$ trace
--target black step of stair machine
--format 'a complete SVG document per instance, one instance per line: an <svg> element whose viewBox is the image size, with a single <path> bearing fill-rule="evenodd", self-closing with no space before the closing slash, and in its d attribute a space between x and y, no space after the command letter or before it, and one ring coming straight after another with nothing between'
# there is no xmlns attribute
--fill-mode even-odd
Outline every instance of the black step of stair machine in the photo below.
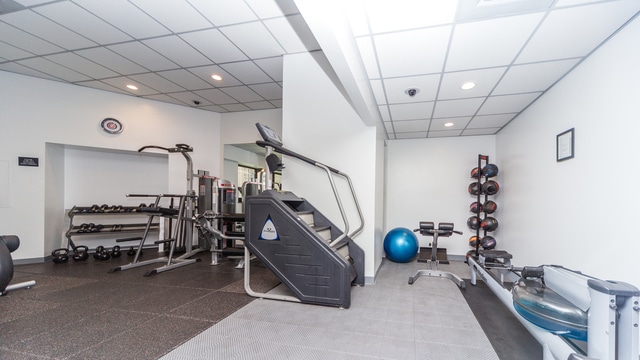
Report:
<svg viewBox="0 0 640 360"><path fill-rule="evenodd" d="M256 196L248 197L246 201L246 222L245 245L258 258L286 285L300 302L348 308L350 304L351 285L364 285L364 252L351 238L345 237L337 243L330 247L331 239L336 239L343 233L307 201L290 192L282 192L267 190Z"/></svg>

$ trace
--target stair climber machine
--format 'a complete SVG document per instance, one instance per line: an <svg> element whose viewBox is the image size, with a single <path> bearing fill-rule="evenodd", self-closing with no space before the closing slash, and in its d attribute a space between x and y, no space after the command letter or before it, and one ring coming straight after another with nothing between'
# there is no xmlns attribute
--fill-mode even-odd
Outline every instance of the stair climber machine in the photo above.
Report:
<svg viewBox="0 0 640 360"><path fill-rule="evenodd" d="M350 307L351 285L364 285L364 252L352 239L364 228L364 219L351 181L347 174L287 149L274 131L263 124L257 123L257 128L264 140L255 143L265 148L267 166L265 178L267 179L266 190L258 195L246 197L245 250L244 284L246 293L255 297L346 308ZM310 203L306 200L290 192L271 190L270 173L281 168L280 160L275 153L295 158L325 171L332 188L344 225L344 230L340 229ZM252 254L268 267L294 295L287 295L268 293L259 293L252 290L250 284L250 260ZM360 227L349 234L349 224L333 176L341 177L348 183L354 203L360 218Z"/></svg>

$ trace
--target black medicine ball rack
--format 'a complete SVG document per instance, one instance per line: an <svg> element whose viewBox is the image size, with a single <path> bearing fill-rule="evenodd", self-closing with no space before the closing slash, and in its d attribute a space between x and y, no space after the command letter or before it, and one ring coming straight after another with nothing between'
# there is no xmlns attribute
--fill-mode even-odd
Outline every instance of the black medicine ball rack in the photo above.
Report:
<svg viewBox="0 0 640 360"><path fill-rule="evenodd" d="M470 205L470 211L474 214L468 219L467 224L471 230L475 230L476 234L470 239L470 243L475 249L469 252L474 252L475 256L479 256L480 247L489 250L495 248L496 244L494 237L487 234L494 231L498 228L498 222L493 216L489 216L497 209L496 203L488 197L496 194L499 189L498 183L493 179L498 173L498 167L494 164L490 164L488 155L478 154L478 160L477 167L471 170L471 177L476 180L470 184L468 188L469 193L476 196L476 201Z"/></svg>

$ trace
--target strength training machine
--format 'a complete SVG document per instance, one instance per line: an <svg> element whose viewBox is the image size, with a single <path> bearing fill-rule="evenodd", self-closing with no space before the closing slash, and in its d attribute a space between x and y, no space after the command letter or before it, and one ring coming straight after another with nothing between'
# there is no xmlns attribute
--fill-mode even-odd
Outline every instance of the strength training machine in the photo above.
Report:
<svg viewBox="0 0 640 360"><path fill-rule="evenodd" d="M419 228L412 231L417 232L419 231L422 236L433 236L432 245L431 257L428 261L429 269L418 270L415 275L408 278L408 284L412 285L420 276L437 277L447 278L457 284L461 289L465 289L465 282L458 276L450 272L442 271L438 270L437 268L439 261L437 258L438 237L449 237L454 233L462 235L462 232L454 230L454 223L442 222L438 224L438 228L434 228L434 222L424 221L419 222Z"/></svg>
<svg viewBox="0 0 640 360"><path fill-rule="evenodd" d="M186 178L187 182L186 194L182 195L170 194L149 195L145 194L128 194L127 197L151 197L156 199L151 207L145 207L139 210L149 216L143 236L130 238L116 239L116 242L139 241L133 262L126 265L116 267L109 270L111 272L130 269L155 263L165 263L165 265L154 269L143 275L148 276L198 262L200 259L190 259L196 252L193 248L193 212L196 196L193 190L193 169L192 160L189 154L194 149L190 146L185 144L177 144L172 148L150 145L144 146L137 151L140 152L149 149L157 149L172 153L181 153L187 162ZM160 239L154 242L154 245L169 244L169 255L140 262L140 256L155 217L177 220L173 235L166 239ZM164 198L178 199L178 209L161 206L160 202ZM174 259L174 252L179 243L184 245L185 253Z"/></svg>
<svg viewBox="0 0 640 360"><path fill-rule="evenodd" d="M245 291L251 296L263 298L349 308L351 285L364 285L364 252L352 239L364 228L364 219L351 181L347 174L285 148L277 134L265 125L256 123L258 130L264 140L255 143L265 148L265 158L268 166L265 170L266 188L260 195L246 197L245 259L244 278ZM270 173L282 167L279 159L274 152L294 158L321 169L326 173L344 224L344 231L334 224L308 201L292 193L272 190ZM259 293L252 290L250 284L250 269L251 253L255 256L272 271L294 296L271 293ZM349 234L349 223L334 178L334 174L344 179L350 188L352 198L360 219L360 226Z"/></svg>
<svg viewBox="0 0 640 360"><path fill-rule="evenodd" d="M467 259L471 272L471 284L476 285L478 275L532 335L539 341L543 348L543 359L548 360L585 360L589 359L610 360L638 360L640 355L639 344L639 332L640 290L634 286L623 282L601 280L560 266L551 265L517 268L511 265L512 255L503 250L478 250L475 254L469 253Z"/></svg>

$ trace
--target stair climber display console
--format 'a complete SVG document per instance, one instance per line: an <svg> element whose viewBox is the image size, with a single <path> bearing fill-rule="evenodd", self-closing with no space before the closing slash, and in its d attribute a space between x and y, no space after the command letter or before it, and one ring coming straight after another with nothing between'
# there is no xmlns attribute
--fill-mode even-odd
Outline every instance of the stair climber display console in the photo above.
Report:
<svg viewBox="0 0 640 360"><path fill-rule="evenodd" d="M251 296L346 308L350 307L351 285L364 285L364 251L351 239L363 229L363 217L351 181L346 174L283 148L279 139L275 133L261 124L256 124L265 141L256 142L267 150L267 157L276 152L297 158L325 170L331 183L344 223L344 229L339 228L309 202L291 192L267 190L258 195L246 198L245 249L245 290ZM254 292L250 286L250 254L255 256L271 270L291 292L294 296ZM354 202L360 217L360 227L348 235L348 222L334 182L334 175L342 177L348 182ZM269 172L275 171L278 165L272 159L268 160Z"/></svg>

